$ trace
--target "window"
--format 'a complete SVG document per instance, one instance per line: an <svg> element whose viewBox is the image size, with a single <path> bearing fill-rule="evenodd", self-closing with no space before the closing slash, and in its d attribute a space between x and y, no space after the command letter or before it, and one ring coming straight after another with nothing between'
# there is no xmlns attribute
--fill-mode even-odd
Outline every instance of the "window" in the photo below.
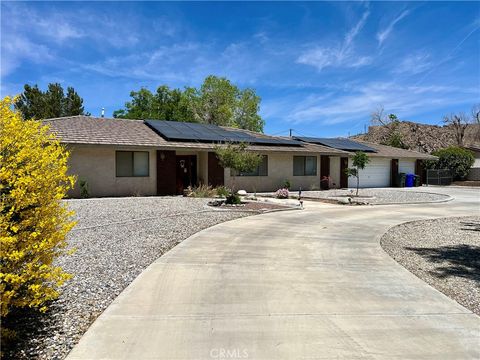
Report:
<svg viewBox="0 0 480 360"><path fill-rule="evenodd" d="M293 176L317 176L317 156L293 156Z"/></svg>
<svg viewBox="0 0 480 360"><path fill-rule="evenodd" d="M231 176L268 176L268 156L266 155L262 155L262 160L260 164L254 171L250 172L237 172L232 169L231 170Z"/></svg>
<svg viewBox="0 0 480 360"><path fill-rule="evenodd" d="M116 151L116 177L149 177L149 152L141 151Z"/></svg>

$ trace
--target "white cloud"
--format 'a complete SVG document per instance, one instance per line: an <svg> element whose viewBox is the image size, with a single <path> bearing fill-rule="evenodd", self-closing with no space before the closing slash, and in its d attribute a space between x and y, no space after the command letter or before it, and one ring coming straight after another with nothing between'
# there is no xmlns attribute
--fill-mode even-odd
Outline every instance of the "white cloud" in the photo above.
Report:
<svg viewBox="0 0 480 360"><path fill-rule="evenodd" d="M478 91L474 89L445 86L417 86L403 85L393 82L372 82L364 85L354 86L341 92L335 91L318 95L312 94L299 101L298 97L294 99L288 97L267 105L263 112L270 116L280 118L291 124L302 124L314 123L326 125L359 121L368 121L371 113L380 103L403 119L429 109L434 105L438 108L445 108L457 104L468 104L474 101ZM292 109L292 104L297 104Z"/></svg>
<svg viewBox="0 0 480 360"><path fill-rule="evenodd" d="M401 62L393 71L394 73L399 74L410 74L415 75L426 71L430 69L434 64L430 61L430 55L426 53L417 53L415 54L411 54L406 56Z"/></svg>
<svg viewBox="0 0 480 360"><path fill-rule="evenodd" d="M384 42L390 35L393 30L395 25L401 20L407 16L410 12L409 10L405 10L399 14L394 20L389 23L387 27L377 32L376 36L379 46L381 46Z"/></svg>
<svg viewBox="0 0 480 360"><path fill-rule="evenodd" d="M370 13L367 9L363 14L361 18L350 31L346 34L343 42L340 46L332 47L315 46L312 48L305 51L297 58L296 62L302 64L313 66L320 71L327 67L341 67L352 68L365 66L370 64L373 62L373 58L369 56L360 56L355 53L354 48L354 40L365 25L368 17Z"/></svg>
<svg viewBox="0 0 480 360"><path fill-rule="evenodd" d="M45 63L54 60L55 56L51 52L46 46L32 42L23 36L19 35L19 36L12 38L7 41L2 40L1 45L1 60L0 75L3 77L11 73L21 65L22 59L28 58L31 61L35 63Z"/></svg>
<svg viewBox="0 0 480 360"><path fill-rule="evenodd" d="M3 8L3 16L10 20L2 23L2 31L7 33L7 35L19 34L28 35L35 35L52 41L60 43L70 39L76 39L85 36L84 31L73 24L68 18L66 14L58 12L53 9L48 12L48 16L43 15L25 5L16 3L13 3ZM25 19L28 19L28 24L25 23Z"/></svg>
<svg viewBox="0 0 480 360"><path fill-rule="evenodd" d="M252 47L256 46L249 42L230 43L219 49L215 44L199 42L185 42L160 46L153 50L140 53L135 53L128 56L115 56L92 64L80 65L83 69L96 72L106 76L115 77L122 77L144 81L169 82L172 86L197 85L203 82L204 78L211 74L228 77L231 81L241 86L249 86L256 83L257 79L272 68L271 59L263 56Z"/></svg>

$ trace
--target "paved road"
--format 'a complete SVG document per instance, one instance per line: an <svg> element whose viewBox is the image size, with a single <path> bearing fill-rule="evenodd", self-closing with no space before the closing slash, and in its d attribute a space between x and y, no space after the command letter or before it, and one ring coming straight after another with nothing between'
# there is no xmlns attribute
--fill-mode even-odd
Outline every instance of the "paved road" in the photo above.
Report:
<svg viewBox="0 0 480 360"><path fill-rule="evenodd" d="M480 318L417 278L395 262L380 247L379 238L389 227L406 221L446 216L469 215L480 212L479 192L472 189L432 188L437 192L447 192L455 197L453 202L436 204L351 207L308 202L304 211L281 212L246 218L218 225L197 234L182 243L149 267L128 287L96 321L70 354L68 359L345 359L480 359Z"/></svg>

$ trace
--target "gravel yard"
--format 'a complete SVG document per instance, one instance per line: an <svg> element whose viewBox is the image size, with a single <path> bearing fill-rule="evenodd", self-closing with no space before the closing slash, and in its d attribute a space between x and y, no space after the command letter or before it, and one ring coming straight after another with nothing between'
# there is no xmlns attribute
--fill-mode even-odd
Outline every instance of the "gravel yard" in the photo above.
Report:
<svg viewBox="0 0 480 360"><path fill-rule="evenodd" d="M43 315L33 314L28 312L12 314L3 325L15 329L18 333L16 348L5 353L5 358L18 359L63 359L95 319L129 283L133 281L141 271L164 253L180 242L197 232L213 225L252 214L252 212L232 211L218 211L204 208L209 199L201 199L177 197L153 197L149 198L120 198L77 200L67 200L68 206L76 212L77 224L68 237L69 247L76 248L74 255L59 258L57 264L75 277L63 287L61 297L52 304L47 314Z"/></svg>
<svg viewBox="0 0 480 360"><path fill-rule="evenodd" d="M471 216L473 217L448 218L411 222L397 226L389 230L381 239L381 245L386 252L404 267L429 284L480 316L480 216Z"/></svg>
<svg viewBox="0 0 480 360"><path fill-rule="evenodd" d="M364 202L371 204L408 203L419 203L439 201L450 198L446 195L423 192L407 189L368 188L368 189L359 189L359 197L354 198L355 201ZM305 198L335 200L345 199L347 195L355 194L355 190L329 190L324 191L302 191L302 196ZM292 194L297 195L293 191Z"/></svg>

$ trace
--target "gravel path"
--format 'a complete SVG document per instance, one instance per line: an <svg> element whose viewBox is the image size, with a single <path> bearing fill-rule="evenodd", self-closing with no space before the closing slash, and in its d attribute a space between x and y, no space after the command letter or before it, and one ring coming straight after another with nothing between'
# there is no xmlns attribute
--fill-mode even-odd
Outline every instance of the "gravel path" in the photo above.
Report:
<svg viewBox="0 0 480 360"><path fill-rule="evenodd" d="M204 207L209 199L202 199L175 197L152 197L150 198L121 198L78 200L67 200L68 206L76 212L77 224L68 237L69 246L77 249L73 255L59 258L57 264L75 277L63 287L61 297L51 305L48 313L44 315L28 312L12 314L7 321L7 327L14 328L18 333L16 348L5 354L5 358L18 359L63 359L94 320L112 301L131 282L150 264L164 253L188 237L201 230L222 222L246 216L253 213L209 210Z"/></svg>
<svg viewBox="0 0 480 360"><path fill-rule="evenodd" d="M386 252L407 269L429 284L480 316L480 215L471 217L449 218L411 222L397 226L389 230L381 239L381 245Z"/></svg>
<svg viewBox="0 0 480 360"><path fill-rule="evenodd" d="M370 189L359 189L359 197L355 200L362 202L366 202L370 204L406 203L411 203L439 201L448 199L448 195L436 194L427 192L423 192L411 190L398 190L378 188L379 189L368 188ZM351 191L352 190L329 190L325 191L302 191L302 196L306 198L325 199L334 200L345 199L345 195L355 194L355 190Z"/></svg>

